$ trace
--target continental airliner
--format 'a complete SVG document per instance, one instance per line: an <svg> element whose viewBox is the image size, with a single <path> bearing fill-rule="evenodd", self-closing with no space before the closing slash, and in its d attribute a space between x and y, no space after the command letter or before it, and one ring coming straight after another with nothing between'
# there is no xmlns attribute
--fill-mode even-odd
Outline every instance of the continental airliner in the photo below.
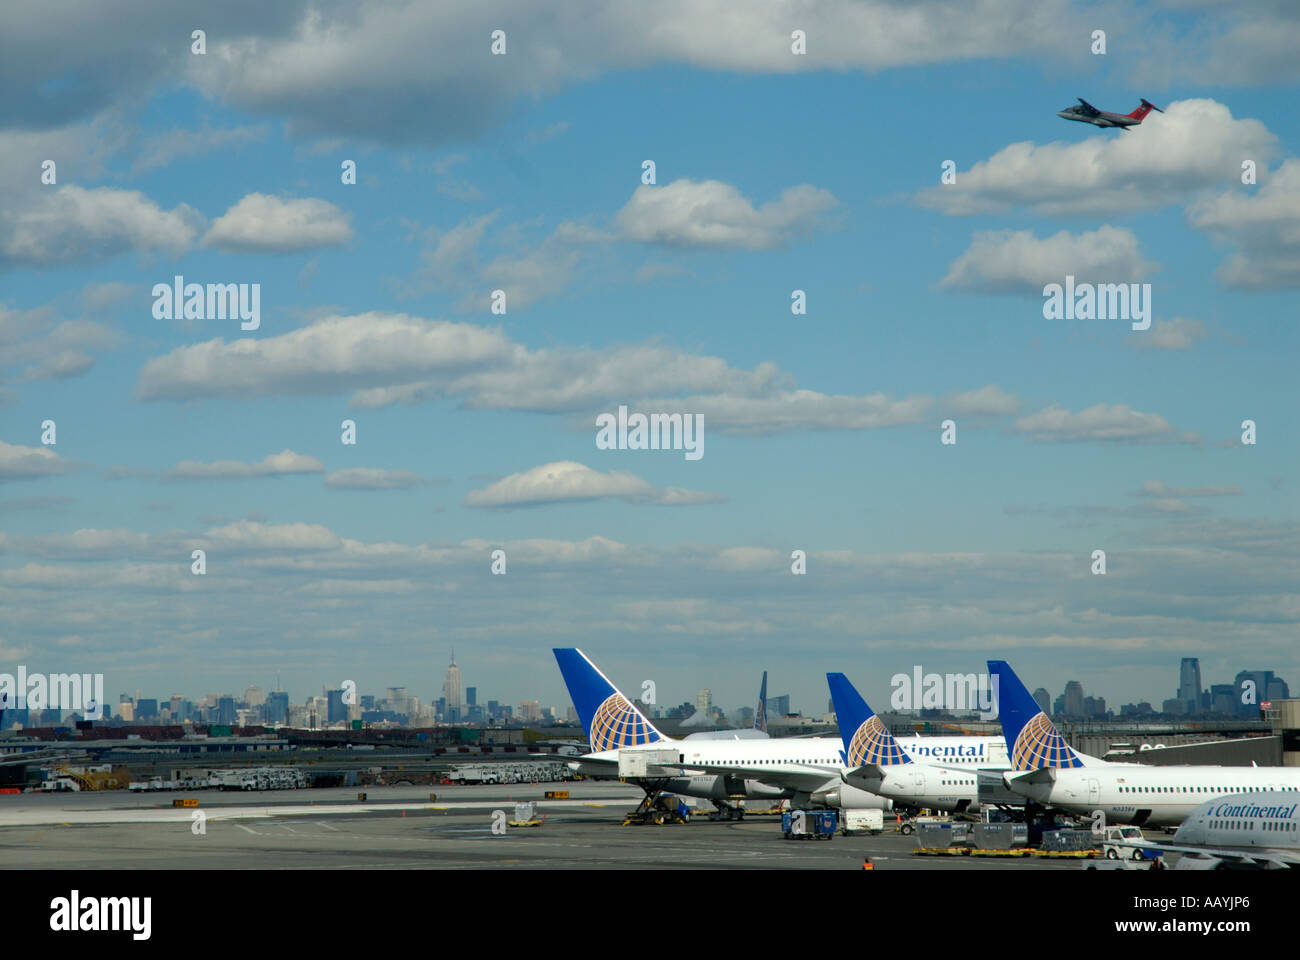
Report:
<svg viewBox="0 0 1300 960"><path fill-rule="evenodd" d="M1300 792L1296 791L1256 792L1224 796L1201 804L1186 818L1170 842L1145 840L1142 845L1184 854L1175 869L1294 869L1300 866Z"/></svg>
<svg viewBox="0 0 1300 960"><path fill-rule="evenodd" d="M990 674L995 677L1000 717L1012 769L1003 774L1008 788L1040 804L1088 816L1100 809L1110 822L1167 827L1183 823L1190 814L1209 800L1237 793L1272 793L1300 790L1300 767L1241 767L1193 765L1160 765L1096 762L1072 750L1005 661L987 661Z"/></svg>
<svg viewBox="0 0 1300 960"><path fill-rule="evenodd" d="M961 737L940 739L960 741L948 747L952 753L926 756L909 754L842 673L828 673L827 678L842 739L844 766L840 776L846 784L914 806L959 812L978 810L978 769L1006 770L1008 766L1004 743L998 738Z"/></svg>
<svg viewBox="0 0 1300 960"><path fill-rule="evenodd" d="M664 735L608 679L580 649L555 649L556 659L589 740L592 752L569 763L575 771L591 777L618 778L620 755L644 753L650 769L646 776L634 778L644 787L708 799L722 806L736 799L791 799L796 806L835 806L846 809L892 809L890 800L842 782L839 738L806 738L675 740ZM997 738L942 737L900 741L902 750L909 756L926 757L936 754L973 769L987 759L989 749L998 745Z"/></svg>

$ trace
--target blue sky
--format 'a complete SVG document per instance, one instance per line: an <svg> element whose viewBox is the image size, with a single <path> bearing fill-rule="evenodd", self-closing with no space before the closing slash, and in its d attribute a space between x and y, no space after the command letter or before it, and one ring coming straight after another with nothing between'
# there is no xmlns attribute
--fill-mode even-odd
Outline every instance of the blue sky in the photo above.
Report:
<svg viewBox="0 0 1300 960"><path fill-rule="evenodd" d="M1179 656L1200 655L1206 682L1265 667L1299 683L1295 389L1300 190L1294 64L1278 58L1300 21L1285 4L1256 3L1249 22L1214 4L1103 5L992 3L980 18L936 3L911 4L922 34L889 3L829 3L809 11L773 0L739 20L724 4L669 5L658 25L610 3L579 23L525 3L456 10L407 5L229 7L217 22L199 5L148 11L2 15L16 54L4 71L21 95L0 111L0 615L0 662L105 674L109 690L197 695L280 679L296 700L350 678L365 692L396 684L435 698L450 647L483 697L568 704L549 648L580 645L628 688L654 677L666 703L709 685L724 706L748 702L762 668L806 710L822 709L825 670L842 670L882 703L895 671L975 669L1000 656L1055 694L1072 678L1114 703L1172 696ZM192 283L260 283L261 329L244 334L235 320L155 320L150 289L179 273ZM1097 283L1150 282L1154 322L1043 319L1041 287L1070 273ZM706 452L596 450L594 416L618 408L703 414ZM1165 109L1128 133L1068 123L1054 115L1077 97L1125 114L1144 96ZM508 574L489 574L489 551L507 550ZM1258 444L1237 443L1243 418L1258 422ZM1092 550L1108 551L1107 576L1088 573ZM939 444L939 422L957 420L957 445ZM507 29L507 55L488 53L494 27ZM190 53L191 28L207 29L207 54ZM789 53L794 27L808 31L808 54ZM789 573L794 549L809 552L807 576ZM208 574L188 572L194 548L207 550ZM339 443L343 419L357 421L358 444ZM1107 29L1107 54L1088 52L1095 28ZM40 444L42 420L57 421L57 445ZM491 290L507 291L507 314L489 312ZM794 289L807 292L808 314L791 315ZM357 184L340 183L342 161L356 161ZM1241 183L1241 160L1257 163L1257 183ZM57 183L40 183L43 160L57 162ZM939 184L943 161L956 162L957 183ZM656 184L640 183L644 159L656 161Z"/></svg>

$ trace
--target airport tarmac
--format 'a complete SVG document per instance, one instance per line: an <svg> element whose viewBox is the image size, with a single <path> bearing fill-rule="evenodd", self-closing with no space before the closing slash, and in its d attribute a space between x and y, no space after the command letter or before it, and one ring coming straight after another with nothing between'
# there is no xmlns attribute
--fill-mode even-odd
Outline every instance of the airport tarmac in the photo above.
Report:
<svg viewBox="0 0 1300 960"><path fill-rule="evenodd" d="M436 802L429 803L429 788L368 787L366 802L358 802L356 789L301 790L251 794L204 791L186 794L64 793L0 797L0 859L9 869L493 869L654 868L859 869L868 854L879 870L1079 870L1078 861L914 856L914 839L888 831L878 836L836 836L831 840L783 840L778 817L754 817L741 822L711 822L701 816L686 824L622 827L623 814L638 802L640 792L614 782L435 788ZM492 832L496 810L513 819L513 801L536 800L542 826L509 828L504 835ZM197 796L206 822L203 834L194 833L194 810L171 807L175 796ZM570 800L541 799L546 789L569 789Z"/></svg>

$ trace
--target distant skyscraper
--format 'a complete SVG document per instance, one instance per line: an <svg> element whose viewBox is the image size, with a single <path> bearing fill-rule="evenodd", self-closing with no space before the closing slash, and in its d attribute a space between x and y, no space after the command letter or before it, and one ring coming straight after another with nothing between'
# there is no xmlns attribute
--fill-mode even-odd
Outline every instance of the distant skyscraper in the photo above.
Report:
<svg viewBox="0 0 1300 960"><path fill-rule="evenodd" d="M1034 691L1033 698L1043 713L1051 715L1051 702L1050 695L1046 689L1040 687Z"/></svg>
<svg viewBox="0 0 1300 960"><path fill-rule="evenodd" d="M289 693L284 691L276 691L268 695L265 714L267 722L274 724L284 724L288 723L289 701Z"/></svg>
<svg viewBox="0 0 1300 960"><path fill-rule="evenodd" d="M257 685L249 685L244 692L244 700L248 707L257 707L265 704L265 695L262 688Z"/></svg>
<svg viewBox="0 0 1300 960"><path fill-rule="evenodd" d="M471 707L477 705L477 688L474 686L469 686L465 688L466 706Z"/></svg>
<svg viewBox="0 0 1300 960"><path fill-rule="evenodd" d="M1079 717L1085 715L1084 698L1082 687L1079 681L1072 680L1067 683L1064 693L1064 715Z"/></svg>
<svg viewBox="0 0 1300 960"><path fill-rule="evenodd" d="M786 694L768 698L767 703L767 711L769 719L773 716L782 716L790 714L790 698L789 694Z"/></svg>
<svg viewBox="0 0 1300 960"><path fill-rule="evenodd" d="M461 692L461 676L460 669L455 665L453 649L450 664L446 671L443 687L443 696L446 702L446 708L449 712L454 710L458 716L462 705Z"/></svg>
<svg viewBox="0 0 1300 960"><path fill-rule="evenodd" d="M1267 700L1290 698L1288 686L1280 677L1276 677L1272 670L1243 670L1237 674L1234 681L1236 706L1236 713L1247 716L1257 715L1261 703ZM1254 685L1253 703L1245 703L1247 690L1246 681L1252 681Z"/></svg>
<svg viewBox="0 0 1300 960"><path fill-rule="evenodd" d="M696 699L696 708L697 712L707 715L712 706L711 690L707 689L702 689L698 691Z"/></svg>
<svg viewBox="0 0 1300 960"><path fill-rule="evenodd" d="M344 691L340 689L327 691L327 721L331 723L348 719L347 705L345 705L343 699Z"/></svg>
<svg viewBox="0 0 1300 960"><path fill-rule="evenodd" d="M1201 677L1198 658L1192 657L1181 658L1180 669L1180 678L1177 698L1187 703L1185 713L1194 713L1199 712L1201 701Z"/></svg>

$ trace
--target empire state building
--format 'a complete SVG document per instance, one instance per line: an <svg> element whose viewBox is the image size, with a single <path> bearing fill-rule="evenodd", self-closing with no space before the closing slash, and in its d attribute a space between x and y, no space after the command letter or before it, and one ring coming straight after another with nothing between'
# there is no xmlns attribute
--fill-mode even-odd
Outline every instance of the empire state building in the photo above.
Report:
<svg viewBox="0 0 1300 960"><path fill-rule="evenodd" d="M462 703L461 698L461 678L460 669L455 665L453 649L451 656L451 662L446 671L443 687L443 696L446 705L447 717L460 720L460 715Z"/></svg>

